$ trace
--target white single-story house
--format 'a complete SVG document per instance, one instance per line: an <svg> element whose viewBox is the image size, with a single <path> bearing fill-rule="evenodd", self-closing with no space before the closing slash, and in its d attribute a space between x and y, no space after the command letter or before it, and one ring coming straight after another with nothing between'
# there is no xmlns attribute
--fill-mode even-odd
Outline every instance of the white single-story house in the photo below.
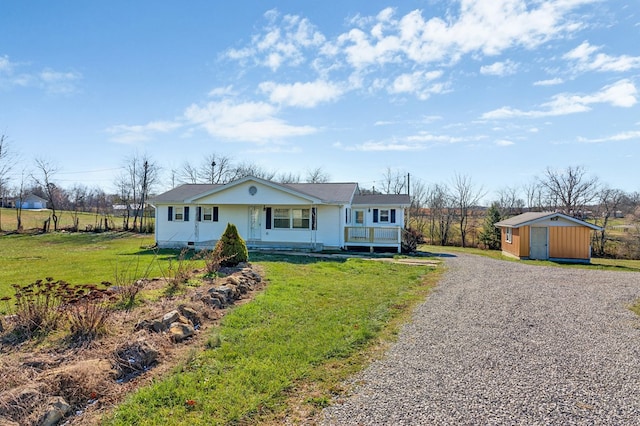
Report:
<svg viewBox="0 0 640 426"><path fill-rule="evenodd" d="M600 227L558 212L527 212L496 223L495 226L501 228L501 245L503 254L521 259L547 260L571 262L589 263L591 258L591 237L592 231L599 231Z"/></svg>
<svg viewBox="0 0 640 426"><path fill-rule="evenodd" d="M301 183L283 184L252 177L247 177L225 184L184 184L157 196L149 201L155 208L155 236L157 245L162 248L212 248L224 231L228 223L233 223L249 248L305 249L319 251L325 249L347 249L351 247L365 247L373 250L377 247L392 248L400 253L402 232L405 222L405 211L410 205L409 195L365 195L361 193L357 183Z"/></svg>
<svg viewBox="0 0 640 426"><path fill-rule="evenodd" d="M47 200L44 199L34 194L28 194L21 200L18 198L16 198L14 203L16 208L21 208L26 210L31 209L37 210L38 209L46 209L47 204Z"/></svg>

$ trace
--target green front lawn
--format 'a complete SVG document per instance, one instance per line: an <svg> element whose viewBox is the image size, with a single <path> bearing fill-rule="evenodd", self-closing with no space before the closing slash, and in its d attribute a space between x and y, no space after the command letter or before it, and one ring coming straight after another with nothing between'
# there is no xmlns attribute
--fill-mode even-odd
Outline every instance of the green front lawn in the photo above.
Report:
<svg viewBox="0 0 640 426"><path fill-rule="evenodd" d="M167 267L160 262L175 256L175 252L167 251L159 253L148 248L154 243L153 237L121 232L103 233L53 233L33 235L21 234L0 236L0 297L13 295L11 284L25 285L46 277L67 281L72 284L98 284L104 281L116 283L116 275L125 273L132 280L146 275L152 277L161 276L161 270Z"/></svg>
<svg viewBox="0 0 640 426"><path fill-rule="evenodd" d="M366 358L358 354L382 336L391 339L398 326L395 321L408 313L414 304L423 299L440 272L427 267L392 264L360 259L332 260L296 256L282 257L261 255L250 260L263 267L269 283L265 290L250 303L237 308L225 317L219 329L211 332L209 349L194 356L167 378L135 392L110 418L108 423L120 425L141 424L180 424L191 425L279 423L286 412L298 412L291 409L292 396L306 395L301 403L312 410L325 406L344 380L367 363Z"/></svg>

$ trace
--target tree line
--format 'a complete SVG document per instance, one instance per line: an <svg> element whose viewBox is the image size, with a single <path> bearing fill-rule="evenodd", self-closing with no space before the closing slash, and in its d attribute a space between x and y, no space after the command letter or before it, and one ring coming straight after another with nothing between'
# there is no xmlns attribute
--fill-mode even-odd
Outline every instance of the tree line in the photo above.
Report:
<svg viewBox="0 0 640 426"><path fill-rule="evenodd" d="M608 224L619 215L629 216L634 224L640 222L640 192L629 192L607 186L581 166L570 166L560 170L548 168L528 183L520 186L507 186L498 190L490 208L485 208L488 191L469 175L456 173L446 182L427 182L398 169L387 168L373 187L360 187L364 193L396 194L409 193L411 201L408 225L420 232L427 243L441 245L482 246L496 249L495 222L527 211L559 211L580 219L587 219L604 229L593 237L594 252L599 255L613 255ZM59 211L68 211L73 215L77 231L77 212L93 212L101 216L100 226L103 230L115 226L113 206L119 206L118 219L123 221L118 228L140 232L152 231L146 204L158 188L167 186L167 172L163 182L160 167L151 156L137 154L123 159L120 170L112 182L116 192L107 193L101 188L78 183L66 188L58 184L59 167L50 160L36 157L32 167L23 169L10 180L18 161L5 135L0 135L0 201L11 199L21 202L28 194L35 194L46 200L51 213L49 221L42 226L46 229L58 230ZM308 170L303 174L270 170L246 161L237 162L231 157L212 153L202 158L199 163L185 162L179 167L168 171L169 186L175 187L181 184L224 184L244 177L251 176L282 183L320 183L330 181L330 176L320 167ZM636 247L631 247L629 251L640 257L640 237ZM478 224L487 217L493 220L480 229ZM19 230L21 209L16 208ZM640 228L633 234L640 234Z"/></svg>
<svg viewBox="0 0 640 426"><path fill-rule="evenodd" d="M427 184L419 180L413 182L410 214L413 225L422 231L428 243L440 245L458 244L464 247L469 245L469 231L474 232L474 240L471 244L493 249L499 248L500 236L494 223L525 212L558 212L599 225L603 229L593 234L592 245L595 255L640 258L640 192L628 192L608 186L581 166L570 166L559 170L548 167L530 182L521 186L507 186L500 189L488 209L480 205L487 193L482 186L476 184L470 176L455 174L449 183L435 183ZM613 240L609 226L612 220L626 217L626 222L634 224L626 227L627 237L620 241ZM479 226L471 226L472 222Z"/></svg>

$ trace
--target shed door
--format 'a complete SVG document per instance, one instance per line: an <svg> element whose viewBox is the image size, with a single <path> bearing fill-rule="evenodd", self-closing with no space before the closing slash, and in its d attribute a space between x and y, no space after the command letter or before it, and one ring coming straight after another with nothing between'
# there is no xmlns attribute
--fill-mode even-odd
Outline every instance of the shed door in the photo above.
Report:
<svg viewBox="0 0 640 426"><path fill-rule="evenodd" d="M548 259L548 229L545 227L531 227L530 250L530 258L538 260L544 260Z"/></svg>

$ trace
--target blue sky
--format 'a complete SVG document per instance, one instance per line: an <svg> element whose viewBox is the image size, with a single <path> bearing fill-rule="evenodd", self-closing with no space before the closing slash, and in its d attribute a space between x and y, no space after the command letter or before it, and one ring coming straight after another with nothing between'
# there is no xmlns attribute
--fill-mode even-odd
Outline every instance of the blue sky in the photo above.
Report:
<svg viewBox="0 0 640 426"><path fill-rule="evenodd" d="M69 186L76 182L112 190L114 178L128 156L149 154L165 171L162 189L170 185L169 171L213 153L285 173L300 173L320 166L335 181L356 181L368 188L380 181L388 167L429 183L451 182L455 173L467 175L489 192L530 182L546 169L580 165L609 185L628 191L639 191L640 131L640 42L640 3L635 1L559 0L544 1L498 0L408 0L395 7L392 2L260 1L29 1L9 0L0 2L0 128L20 156L14 175L39 155L60 166L56 181Z"/></svg>

